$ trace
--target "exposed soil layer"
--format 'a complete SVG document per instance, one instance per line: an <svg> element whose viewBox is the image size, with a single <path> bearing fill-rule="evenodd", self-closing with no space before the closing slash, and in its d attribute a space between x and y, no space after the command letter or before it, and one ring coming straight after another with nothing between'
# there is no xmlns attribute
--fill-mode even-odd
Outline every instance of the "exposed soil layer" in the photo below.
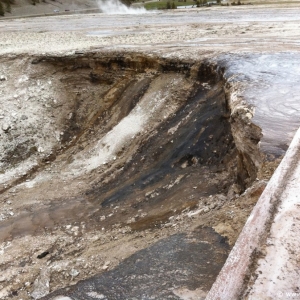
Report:
<svg viewBox="0 0 300 300"><path fill-rule="evenodd" d="M1 253L6 253L1 260L0 294L2 299L37 299L53 291L112 268L128 257L120 266L104 276L100 275L92 280L102 285L112 276L117 282L120 274L133 272L132 263L138 259L142 261L144 273L141 280L154 280L150 287L155 287L156 271L152 269L148 279L146 268L163 248L167 256L157 261L158 273L171 272L163 289L154 291L145 288L145 293L159 299L166 296L177 299L197 288L202 296L208 291L224 261L230 247L235 241L248 215L277 164L276 160L266 162L257 145L261 137L260 128L252 124L246 116L250 111L244 104L233 115L232 84L223 77L224 69L209 61L185 61L131 53L95 52L62 56L17 56L1 59L3 69L7 70L1 85L1 162L1 222L0 227ZM123 299L137 297L138 281L130 279L124 281L124 289L107 299ZM188 273L188 279L171 281L178 263L183 274ZM172 265L167 262L172 257L172 245L178 248ZM220 243L220 237L214 230L229 241ZM199 262L199 268L185 259ZM139 250L149 247L160 240L155 246L134 254ZM216 255L208 258L210 250ZM95 292L103 293L98 287ZM81 285L88 286L93 281ZM202 267L209 263L209 268Z"/></svg>

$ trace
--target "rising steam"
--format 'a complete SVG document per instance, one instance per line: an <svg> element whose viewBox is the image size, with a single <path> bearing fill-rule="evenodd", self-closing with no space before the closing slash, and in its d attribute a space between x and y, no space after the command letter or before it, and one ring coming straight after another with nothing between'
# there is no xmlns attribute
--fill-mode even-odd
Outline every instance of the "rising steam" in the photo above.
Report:
<svg viewBox="0 0 300 300"><path fill-rule="evenodd" d="M147 11L143 8L135 8L129 7L125 5L118 0L98 0L97 2L100 9L103 13L112 14L135 14L144 13Z"/></svg>

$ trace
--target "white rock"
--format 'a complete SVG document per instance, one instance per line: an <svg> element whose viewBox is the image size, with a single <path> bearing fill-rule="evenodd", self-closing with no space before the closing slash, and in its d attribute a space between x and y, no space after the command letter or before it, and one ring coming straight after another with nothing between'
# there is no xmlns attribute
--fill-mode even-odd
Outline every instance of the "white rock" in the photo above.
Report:
<svg viewBox="0 0 300 300"><path fill-rule="evenodd" d="M41 153L45 152L44 151L44 150L40 145L38 148L38 152Z"/></svg>
<svg viewBox="0 0 300 300"><path fill-rule="evenodd" d="M109 267L110 261L109 261L105 262L105 263L102 268L103 270L107 270Z"/></svg>
<svg viewBox="0 0 300 300"><path fill-rule="evenodd" d="M39 276L34 282L33 287L33 291L31 294L31 295L33 299L39 299L48 294L50 290L49 287L50 277L50 273L48 269L42 269Z"/></svg>
<svg viewBox="0 0 300 300"><path fill-rule="evenodd" d="M71 230L72 232L76 232L80 229L79 228L78 226L74 226Z"/></svg>
<svg viewBox="0 0 300 300"><path fill-rule="evenodd" d="M251 118L252 120L253 115L249 112L247 113L246 113L245 117L250 120Z"/></svg>
<svg viewBox="0 0 300 300"><path fill-rule="evenodd" d="M75 277L79 275L80 273L78 270L74 269L73 269L68 273L73 277Z"/></svg>
<svg viewBox="0 0 300 300"><path fill-rule="evenodd" d="M205 208L202 208L195 211L192 211L187 213L187 216L190 217L190 218L200 214L205 211Z"/></svg>
<svg viewBox="0 0 300 300"><path fill-rule="evenodd" d="M188 161L184 162L181 166L182 169L186 168L188 166L188 162L186 162Z"/></svg>
<svg viewBox="0 0 300 300"><path fill-rule="evenodd" d="M8 132L11 127L10 125L5 123L5 124L2 125L2 129L4 132Z"/></svg>

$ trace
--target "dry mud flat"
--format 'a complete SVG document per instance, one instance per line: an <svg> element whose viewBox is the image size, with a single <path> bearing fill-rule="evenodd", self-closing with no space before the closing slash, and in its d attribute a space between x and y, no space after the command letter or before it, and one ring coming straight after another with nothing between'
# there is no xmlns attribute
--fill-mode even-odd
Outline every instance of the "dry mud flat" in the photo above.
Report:
<svg viewBox="0 0 300 300"><path fill-rule="evenodd" d="M235 10L227 14L222 10L211 10L205 21L205 30L220 25L215 19L223 17L221 33L230 33L232 19L239 26L260 32L259 36L246 37L238 50L246 53L235 53L237 37L223 44L224 36L208 34L207 40L194 40L205 34L199 19L203 12L152 15L148 18L118 16L127 30L106 31L115 16L95 16L70 18L36 19L36 26L29 20L2 21L2 52L0 72L1 172L1 253L1 299L58 299L61 295L75 299L202 299L215 279L250 212L286 149L299 123L299 54L295 39L298 14L296 9L272 9L275 13L265 20L266 12L262 10ZM282 41L271 43L278 52L266 51L266 25L270 22L275 28L272 34ZM155 40L158 44L139 46L145 37ZM170 24L179 30L174 40L170 38ZM133 33L139 21L147 32ZM136 43L134 51L121 50L119 43L132 47ZM94 49L108 44L115 49ZM74 31L61 32L62 24ZM75 282L97 275L70 288ZM187 25L190 29L187 37L182 35ZM251 54L251 45L246 43L251 37L254 49ZM279 35L282 28L287 31L284 37Z"/></svg>

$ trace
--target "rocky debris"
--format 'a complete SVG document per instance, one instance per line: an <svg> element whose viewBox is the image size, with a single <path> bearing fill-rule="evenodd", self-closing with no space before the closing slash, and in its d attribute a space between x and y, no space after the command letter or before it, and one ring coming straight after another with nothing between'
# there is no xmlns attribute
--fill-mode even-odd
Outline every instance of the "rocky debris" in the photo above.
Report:
<svg viewBox="0 0 300 300"><path fill-rule="evenodd" d="M213 196L213 201L218 203L219 206L221 206L226 202L228 198L223 194L217 194Z"/></svg>
<svg viewBox="0 0 300 300"><path fill-rule="evenodd" d="M157 191L153 190L148 192L145 194L146 199L147 198L153 198L159 195L159 193Z"/></svg>
<svg viewBox="0 0 300 300"><path fill-rule="evenodd" d="M68 270L70 262L65 260L58 260L51 264L51 270L54 272L63 272Z"/></svg>
<svg viewBox="0 0 300 300"><path fill-rule="evenodd" d="M6 76L2 75L0 75L0 81L6 81L7 80Z"/></svg>
<svg viewBox="0 0 300 300"><path fill-rule="evenodd" d="M8 133L11 128L11 125L10 125L6 123L5 123L3 124L2 125L2 130L6 133Z"/></svg>
<svg viewBox="0 0 300 300"><path fill-rule="evenodd" d="M182 169L185 169L188 165L188 161L185 161L181 166Z"/></svg>
<svg viewBox="0 0 300 300"><path fill-rule="evenodd" d="M49 294L50 288L50 272L48 268L45 268L41 269L39 277L34 281L33 286L33 290L31 294L31 295L33 299L39 299L43 297L48 294Z"/></svg>
<svg viewBox="0 0 300 300"><path fill-rule="evenodd" d="M126 224L130 224L135 222L136 220L136 218L134 217L129 218L126 222Z"/></svg>
<svg viewBox="0 0 300 300"><path fill-rule="evenodd" d="M69 273L72 277L73 278L79 275L81 273L79 271L75 269L71 269L71 271Z"/></svg>
<svg viewBox="0 0 300 300"><path fill-rule="evenodd" d="M103 270L107 270L108 269L111 262L109 261L105 262L105 263L102 268Z"/></svg>
<svg viewBox="0 0 300 300"><path fill-rule="evenodd" d="M242 190L240 186L236 184L233 184L229 189L227 195L228 199L231 200L239 196Z"/></svg>
<svg viewBox="0 0 300 300"><path fill-rule="evenodd" d="M234 117L239 116L241 119L247 123L249 123L252 118L253 118L254 114L254 109L250 107L248 107L244 104L240 104L242 105L236 105L233 110L232 109L231 116Z"/></svg>

